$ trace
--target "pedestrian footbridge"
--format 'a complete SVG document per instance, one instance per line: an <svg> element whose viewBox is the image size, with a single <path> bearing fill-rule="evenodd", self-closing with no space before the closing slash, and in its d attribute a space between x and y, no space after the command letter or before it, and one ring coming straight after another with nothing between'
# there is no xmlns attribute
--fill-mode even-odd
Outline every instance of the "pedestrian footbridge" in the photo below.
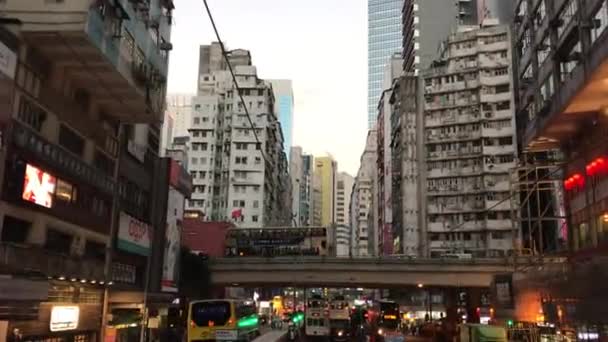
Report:
<svg viewBox="0 0 608 342"><path fill-rule="evenodd" d="M211 278L213 285L224 286L262 287L267 286L294 286L359 287L384 288L422 285L448 287L489 287L495 274L513 273L518 270L540 267L543 263L563 261L554 259L550 260L531 258L452 260L436 259L405 259L375 258L298 257L258 258L254 257L211 258L210 263Z"/></svg>

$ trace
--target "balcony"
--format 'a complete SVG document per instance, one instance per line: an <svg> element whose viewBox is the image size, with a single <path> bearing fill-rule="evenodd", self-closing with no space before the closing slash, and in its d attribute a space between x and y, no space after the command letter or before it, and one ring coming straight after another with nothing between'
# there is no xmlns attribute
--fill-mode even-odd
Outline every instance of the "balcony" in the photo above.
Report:
<svg viewBox="0 0 608 342"><path fill-rule="evenodd" d="M450 49L450 58L459 58L467 56L471 56L476 55L478 51L477 46L473 46L475 47L467 48L460 48L458 49L454 48Z"/></svg>
<svg viewBox="0 0 608 342"><path fill-rule="evenodd" d="M47 276L59 277L62 276L68 279L72 278L94 280L100 280L104 279L104 264L103 260L91 259L87 259L79 257L74 257L52 253L37 246L30 246L4 243L0 243L0 268L10 270L29 271L38 272Z"/></svg>
<svg viewBox="0 0 608 342"><path fill-rule="evenodd" d="M128 123L156 122L162 120L163 96L167 73L167 59L163 56L172 46L168 43L157 44L150 33L150 27L156 28L160 35L164 35L164 39L169 40L167 16L160 16L160 8L150 8L149 2L144 0L130 1L102 1L99 6L92 6L91 0L70 0L56 1L40 0L16 1L15 0L0 2L0 11L7 17L22 20L21 33L23 38L28 45L36 47L39 53L58 68L58 77L66 77L74 87L87 89L91 97L102 104L106 112Z"/></svg>
<svg viewBox="0 0 608 342"><path fill-rule="evenodd" d="M510 201L488 200L486 202L486 207L485 205L486 210L503 211L507 211L511 210L511 205Z"/></svg>
<svg viewBox="0 0 608 342"><path fill-rule="evenodd" d="M476 231L480 230L484 228L483 221L468 221L461 223L456 223L436 222L428 223L428 228L429 232L447 232L470 231Z"/></svg>
<svg viewBox="0 0 608 342"><path fill-rule="evenodd" d="M511 219L504 219L500 220L496 219L498 220L488 220L486 221L486 225L487 229L492 230L510 230L513 228Z"/></svg>
<svg viewBox="0 0 608 342"><path fill-rule="evenodd" d="M480 76L480 84L486 86L494 86L498 85L509 84L510 80L510 79L509 75L502 75L498 76Z"/></svg>
<svg viewBox="0 0 608 342"><path fill-rule="evenodd" d="M515 135L515 131L513 127L490 128L483 127L482 127L481 131L481 135L485 138L490 137L490 138L503 137L513 136Z"/></svg>
<svg viewBox="0 0 608 342"><path fill-rule="evenodd" d="M479 45L479 51L482 52L491 52L503 50L508 50L509 46L508 47L508 43L505 39L505 41L498 41L493 43L487 44L483 44Z"/></svg>
<svg viewBox="0 0 608 342"><path fill-rule="evenodd" d="M494 155L513 154L515 151L514 146L512 145L498 145L496 146L483 146L483 154L486 155Z"/></svg>
<svg viewBox="0 0 608 342"><path fill-rule="evenodd" d="M509 65L509 60L505 58L493 58L486 56L482 53L479 57L479 67L484 68L491 68L508 67Z"/></svg>
<svg viewBox="0 0 608 342"><path fill-rule="evenodd" d="M608 82L608 31L604 30L587 51L583 51L580 55L581 59L579 65L574 68L561 85L557 89L550 102L549 108L546 114L536 116L534 120L527 123L523 141L523 145L532 150L544 150L552 148L559 148L565 141L569 141L580 134L581 129L597 118L596 113L601 111L608 107L608 97L605 96L606 82Z"/></svg>
<svg viewBox="0 0 608 342"><path fill-rule="evenodd" d="M31 129L16 120L12 120L13 125L10 140L16 148L46 163L52 168L57 170L94 187L106 195L112 195L115 182L109 176L88 164L63 148L48 141Z"/></svg>
<svg viewBox="0 0 608 342"><path fill-rule="evenodd" d="M492 103L510 101L512 96L512 92L503 92L505 93L491 94L484 94L482 93L480 98L480 102L485 103Z"/></svg>

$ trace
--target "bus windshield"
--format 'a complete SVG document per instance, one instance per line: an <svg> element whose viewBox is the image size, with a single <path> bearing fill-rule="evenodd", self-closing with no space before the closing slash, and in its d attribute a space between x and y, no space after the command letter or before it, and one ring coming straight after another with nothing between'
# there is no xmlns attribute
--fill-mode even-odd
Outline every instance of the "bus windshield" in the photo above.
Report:
<svg viewBox="0 0 608 342"><path fill-rule="evenodd" d="M380 322L379 326L390 330L394 330L398 329L399 321L396 319L385 319Z"/></svg>
<svg viewBox="0 0 608 342"><path fill-rule="evenodd" d="M224 326L230 318L231 314L230 303L226 301L211 301L209 302L196 302L192 304L191 315L192 320L198 327L217 326Z"/></svg>
<svg viewBox="0 0 608 342"><path fill-rule="evenodd" d="M331 319L330 324L333 327L331 328L344 329L349 329L350 327L350 321L348 320L332 320Z"/></svg>
<svg viewBox="0 0 608 342"><path fill-rule="evenodd" d="M323 302L320 300L310 300L308 303L309 308L322 308L323 306Z"/></svg>

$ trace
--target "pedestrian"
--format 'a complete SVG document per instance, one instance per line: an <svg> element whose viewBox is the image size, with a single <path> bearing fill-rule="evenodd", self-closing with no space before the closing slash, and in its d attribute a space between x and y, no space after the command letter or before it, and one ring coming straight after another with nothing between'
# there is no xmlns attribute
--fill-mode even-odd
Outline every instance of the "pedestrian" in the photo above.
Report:
<svg viewBox="0 0 608 342"><path fill-rule="evenodd" d="M12 332L8 337L7 335L7 342L20 342L23 340L23 336L22 334L18 328L14 328Z"/></svg>

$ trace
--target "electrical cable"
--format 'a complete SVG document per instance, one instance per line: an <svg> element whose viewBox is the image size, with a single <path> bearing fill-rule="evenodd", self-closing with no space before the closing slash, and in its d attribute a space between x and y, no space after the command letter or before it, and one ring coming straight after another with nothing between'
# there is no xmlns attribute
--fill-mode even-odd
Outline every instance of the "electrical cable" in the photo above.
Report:
<svg viewBox="0 0 608 342"><path fill-rule="evenodd" d="M259 139L256 130L258 129L254 124L252 120L243 97L241 89L238 84L236 76L232 66L229 59L228 54L222 41L220 37L219 32L216 25L210 9L207 3L207 0L203 0L204 5L222 52L222 54L226 62L233 81L234 85L239 96L240 101L243 107L257 144L261 146L259 151L260 151L265 162L271 165L274 165L266 157L264 151L264 147Z"/></svg>

